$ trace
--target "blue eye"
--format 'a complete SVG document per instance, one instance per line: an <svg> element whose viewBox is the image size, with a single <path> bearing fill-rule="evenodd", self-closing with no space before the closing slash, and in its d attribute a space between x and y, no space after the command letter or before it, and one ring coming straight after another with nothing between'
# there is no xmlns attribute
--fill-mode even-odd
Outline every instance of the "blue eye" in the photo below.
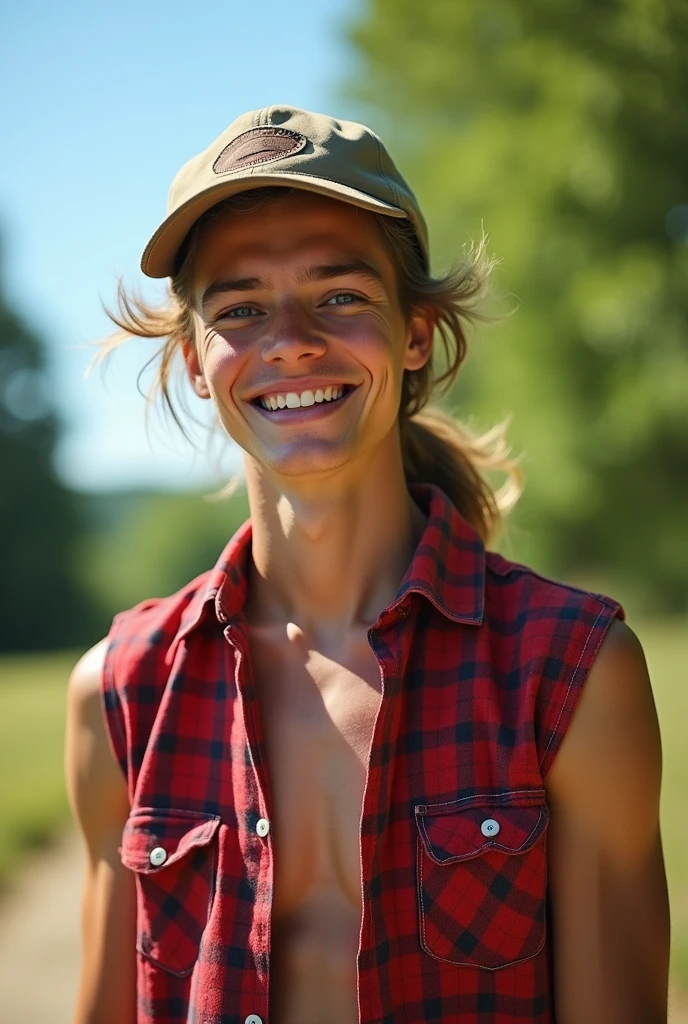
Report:
<svg viewBox="0 0 688 1024"><path fill-rule="evenodd" d="M360 297L352 293L337 293L328 300L326 304L345 305L350 305L356 302L362 301Z"/></svg>
<svg viewBox="0 0 688 1024"><path fill-rule="evenodd" d="M247 305L236 307L225 312L222 316L232 317L237 316L235 317L249 316L258 312L255 308Z"/></svg>

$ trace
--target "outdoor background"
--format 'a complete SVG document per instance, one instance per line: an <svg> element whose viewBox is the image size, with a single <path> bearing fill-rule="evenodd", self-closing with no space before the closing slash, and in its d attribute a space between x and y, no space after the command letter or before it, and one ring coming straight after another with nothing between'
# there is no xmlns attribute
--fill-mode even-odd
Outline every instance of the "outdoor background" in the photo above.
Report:
<svg viewBox="0 0 688 1024"><path fill-rule="evenodd" d="M208 453L201 433L195 451L155 416L148 435L136 377L154 350L135 342L107 370L84 379L95 341L110 330L101 303L113 304L117 273L151 299L163 291L138 272L140 250L164 213L167 188L177 169L244 111L281 101L364 121L380 132L417 194L430 224L434 266L441 270L485 231L498 265L494 306L504 320L471 333L468 362L445 406L481 430L509 416L512 452L522 454L527 487L496 549L546 575L620 599L646 651L663 731L665 762L663 825L672 902L676 1021L688 983L688 170L688 6L684 0L315 0L191 6L174 0L108 5L27 0L2 16L0 212L0 947L0 1017L11 1022L68 1021L77 946L79 853L70 836L62 778L64 698L68 673L80 653L106 633L113 614L145 597L169 593L209 566L247 512L243 495L223 504L206 500L239 464L230 443ZM40 940L45 971L52 955L65 991L45 1017L33 959ZM50 923L51 893L64 900Z"/></svg>

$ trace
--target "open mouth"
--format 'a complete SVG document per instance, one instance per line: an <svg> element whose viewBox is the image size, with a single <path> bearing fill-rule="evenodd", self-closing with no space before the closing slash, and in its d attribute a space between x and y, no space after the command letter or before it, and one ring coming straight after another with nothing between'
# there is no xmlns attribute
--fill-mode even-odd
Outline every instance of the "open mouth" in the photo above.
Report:
<svg viewBox="0 0 688 1024"><path fill-rule="evenodd" d="M260 396L252 401L254 405L269 413L284 410L285 412L318 406L331 406L341 401L356 389L355 385L345 384L334 386L328 386L324 388L308 389L299 392L289 391Z"/></svg>

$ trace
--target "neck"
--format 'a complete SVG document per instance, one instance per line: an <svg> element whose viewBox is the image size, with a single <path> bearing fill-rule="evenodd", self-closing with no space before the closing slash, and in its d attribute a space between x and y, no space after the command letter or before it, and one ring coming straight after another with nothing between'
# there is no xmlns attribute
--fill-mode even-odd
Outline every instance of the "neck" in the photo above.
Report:
<svg viewBox="0 0 688 1024"><path fill-rule="evenodd" d="M392 601L406 572L425 525L425 516L412 500L405 481L399 439L394 433L363 467L357 465L354 472L338 471L319 481L275 478L247 456L246 473L252 524L252 563L246 615L253 626L295 622L307 635L333 641L353 628L372 624L382 609Z"/></svg>

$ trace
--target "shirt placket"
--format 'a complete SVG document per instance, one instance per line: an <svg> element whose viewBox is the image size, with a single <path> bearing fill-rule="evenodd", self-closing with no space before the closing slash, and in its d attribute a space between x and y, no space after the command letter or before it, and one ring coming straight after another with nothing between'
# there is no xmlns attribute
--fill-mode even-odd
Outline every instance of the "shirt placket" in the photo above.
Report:
<svg viewBox="0 0 688 1024"><path fill-rule="evenodd" d="M359 1024L381 1024L385 1016L387 978L381 973L380 964L385 958L382 947L386 946L386 929L381 913L379 861L382 841L386 832L390 805L391 766L401 713L399 649L399 629L408 612L408 605L387 608L368 632L368 640L380 668L381 698L370 747L360 826L360 860L362 895L362 914L357 963L357 977Z"/></svg>
<svg viewBox="0 0 688 1024"><path fill-rule="evenodd" d="M252 862L246 865L248 872L256 881L249 954L246 959L245 972L252 975L242 986L239 1011L240 1024L269 1024L269 975L274 864L274 853L272 841L270 788L259 704L251 670L248 635L243 621L236 621L225 627L225 638L235 653L235 677L246 737L246 751L248 756L244 758L244 771L252 775L243 788L243 793L254 796L242 802L246 805L237 808L237 819L247 830L250 840L247 844L247 852Z"/></svg>

